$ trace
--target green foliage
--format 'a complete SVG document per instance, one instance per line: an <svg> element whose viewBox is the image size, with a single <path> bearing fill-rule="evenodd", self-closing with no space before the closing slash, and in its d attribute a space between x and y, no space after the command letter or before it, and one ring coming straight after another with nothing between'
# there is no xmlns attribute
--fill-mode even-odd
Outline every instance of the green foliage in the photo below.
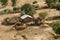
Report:
<svg viewBox="0 0 60 40"><path fill-rule="evenodd" d="M57 4L56 9L59 10L60 10L60 4Z"/></svg>
<svg viewBox="0 0 60 40"><path fill-rule="evenodd" d="M21 11L24 11L26 15L27 14L32 15L36 13L35 7L33 5L26 3L28 4L24 4L21 8Z"/></svg>
<svg viewBox="0 0 60 40"><path fill-rule="evenodd" d="M48 15L47 12L41 12L43 13L39 13L40 18L43 19Z"/></svg>
<svg viewBox="0 0 60 40"><path fill-rule="evenodd" d="M34 1L33 4L37 3L37 1Z"/></svg>
<svg viewBox="0 0 60 40"><path fill-rule="evenodd" d="M2 5L3 7L3 5L7 5L8 1L9 0L0 0L0 1Z"/></svg>
<svg viewBox="0 0 60 40"><path fill-rule="evenodd" d="M12 6L16 6L16 0L11 0L12 4Z"/></svg>
<svg viewBox="0 0 60 40"><path fill-rule="evenodd" d="M39 7L39 3L36 1L34 1L32 5L36 8L34 9L38 9Z"/></svg>
<svg viewBox="0 0 60 40"><path fill-rule="evenodd" d="M5 9L2 11L0 11L1 14L6 14L11 12L10 9Z"/></svg>
<svg viewBox="0 0 60 40"><path fill-rule="evenodd" d="M46 0L46 3L50 9L51 8L53 7L54 0Z"/></svg>
<svg viewBox="0 0 60 40"><path fill-rule="evenodd" d="M58 22L54 22L51 26L55 32L55 33L60 34L60 21L56 21Z"/></svg>
<svg viewBox="0 0 60 40"><path fill-rule="evenodd" d="M59 1L60 3L60 0Z"/></svg>
<svg viewBox="0 0 60 40"><path fill-rule="evenodd" d="M56 2L56 0L52 0L54 1L55 4Z"/></svg>
<svg viewBox="0 0 60 40"><path fill-rule="evenodd" d="M13 10L16 11L20 10L20 7L13 7Z"/></svg>

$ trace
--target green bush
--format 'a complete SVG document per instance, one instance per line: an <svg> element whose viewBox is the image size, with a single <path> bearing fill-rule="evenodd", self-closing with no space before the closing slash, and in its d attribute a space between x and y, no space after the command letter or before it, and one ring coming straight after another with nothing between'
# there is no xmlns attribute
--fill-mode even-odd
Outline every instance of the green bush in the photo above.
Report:
<svg viewBox="0 0 60 40"><path fill-rule="evenodd" d="M16 6L16 0L11 0L12 4L12 6Z"/></svg>
<svg viewBox="0 0 60 40"><path fill-rule="evenodd" d="M59 1L60 3L60 0Z"/></svg>
<svg viewBox="0 0 60 40"><path fill-rule="evenodd" d="M1 14L6 14L11 12L10 9L6 9L2 11L0 11Z"/></svg>
<svg viewBox="0 0 60 40"><path fill-rule="evenodd" d="M20 9L20 7L13 7L13 11L19 11Z"/></svg>
<svg viewBox="0 0 60 40"><path fill-rule="evenodd" d="M3 5L7 5L8 1L9 0L0 0L0 1L2 5L3 7Z"/></svg>
<svg viewBox="0 0 60 40"><path fill-rule="evenodd" d="M60 10L60 4L57 4L56 9L59 10Z"/></svg>
<svg viewBox="0 0 60 40"><path fill-rule="evenodd" d="M46 3L50 9L51 8L53 7L54 0L46 0ZM55 4L54 3L54 5L55 5Z"/></svg>
<svg viewBox="0 0 60 40"><path fill-rule="evenodd" d="M54 22L51 26L55 32L55 33L60 34L60 21L56 21L58 22Z"/></svg>
<svg viewBox="0 0 60 40"><path fill-rule="evenodd" d="M32 15L36 13L35 7L33 5L26 3L28 4L24 4L21 8L21 11L24 11L26 15L27 14Z"/></svg>
<svg viewBox="0 0 60 40"><path fill-rule="evenodd" d="M47 12L41 12L43 13L39 13L40 18L43 19L48 15Z"/></svg>
<svg viewBox="0 0 60 40"><path fill-rule="evenodd" d="M52 0L54 1L55 4L56 2L56 0Z"/></svg>
<svg viewBox="0 0 60 40"><path fill-rule="evenodd" d="M37 3L37 1L34 1L33 4Z"/></svg>

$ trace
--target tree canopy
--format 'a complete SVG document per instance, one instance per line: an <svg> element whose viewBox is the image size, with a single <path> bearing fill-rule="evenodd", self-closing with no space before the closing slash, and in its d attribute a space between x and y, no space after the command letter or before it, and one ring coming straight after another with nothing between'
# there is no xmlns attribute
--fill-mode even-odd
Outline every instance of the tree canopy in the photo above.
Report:
<svg viewBox="0 0 60 40"><path fill-rule="evenodd" d="M3 7L4 4L4 6L7 5L8 1L9 0L0 0L0 1Z"/></svg>
<svg viewBox="0 0 60 40"><path fill-rule="evenodd" d="M24 4L21 8L21 11L24 11L26 15L27 14L32 15L36 13L35 8L33 5L26 3L28 4Z"/></svg>

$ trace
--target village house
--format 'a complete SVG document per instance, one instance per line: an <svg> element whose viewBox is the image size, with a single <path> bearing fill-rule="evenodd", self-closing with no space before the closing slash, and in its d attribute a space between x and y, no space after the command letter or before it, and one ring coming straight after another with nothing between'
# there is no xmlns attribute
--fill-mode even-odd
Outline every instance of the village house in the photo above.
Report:
<svg viewBox="0 0 60 40"><path fill-rule="evenodd" d="M27 14L25 14L20 17L21 20L19 20L23 23L31 22L33 19L33 17Z"/></svg>

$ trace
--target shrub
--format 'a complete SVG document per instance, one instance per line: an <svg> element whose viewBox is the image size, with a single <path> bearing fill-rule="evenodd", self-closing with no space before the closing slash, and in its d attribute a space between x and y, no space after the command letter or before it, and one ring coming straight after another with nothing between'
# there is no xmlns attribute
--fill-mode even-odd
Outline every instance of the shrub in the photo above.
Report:
<svg viewBox="0 0 60 40"><path fill-rule="evenodd" d="M51 26L55 32L55 33L60 34L60 21L56 21L58 22L54 22Z"/></svg>
<svg viewBox="0 0 60 40"><path fill-rule="evenodd" d="M54 0L46 0L46 3L50 9L51 8L53 7Z"/></svg>
<svg viewBox="0 0 60 40"><path fill-rule="evenodd" d="M57 4L56 9L59 10L60 10L60 4Z"/></svg>
<svg viewBox="0 0 60 40"><path fill-rule="evenodd" d="M59 1L60 3L60 0Z"/></svg>
<svg viewBox="0 0 60 40"><path fill-rule="evenodd" d="M55 4L56 2L56 0L52 0L54 1Z"/></svg>
<svg viewBox="0 0 60 40"><path fill-rule="evenodd" d="M20 10L20 7L13 7L13 10L16 11Z"/></svg>
<svg viewBox="0 0 60 40"><path fill-rule="evenodd" d="M9 0L0 0L0 1L2 5L3 7L3 5L7 5L8 1Z"/></svg>
<svg viewBox="0 0 60 40"><path fill-rule="evenodd" d="M40 18L44 19L48 14L46 13L48 12L41 12L43 13L39 13Z"/></svg>
<svg viewBox="0 0 60 40"><path fill-rule="evenodd" d="M6 14L11 12L10 9L6 9L2 11L0 11L1 14Z"/></svg>
<svg viewBox="0 0 60 40"><path fill-rule="evenodd" d="M16 6L16 0L11 0L12 4L12 6Z"/></svg>
<svg viewBox="0 0 60 40"><path fill-rule="evenodd" d="M37 3L37 1L34 1L33 4Z"/></svg>
<svg viewBox="0 0 60 40"><path fill-rule="evenodd" d="M28 4L24 4L21 8L21 11L24 11L26 15L27 14L32 15L36 13L35 8L33 5L26 3Z"/></svg>

